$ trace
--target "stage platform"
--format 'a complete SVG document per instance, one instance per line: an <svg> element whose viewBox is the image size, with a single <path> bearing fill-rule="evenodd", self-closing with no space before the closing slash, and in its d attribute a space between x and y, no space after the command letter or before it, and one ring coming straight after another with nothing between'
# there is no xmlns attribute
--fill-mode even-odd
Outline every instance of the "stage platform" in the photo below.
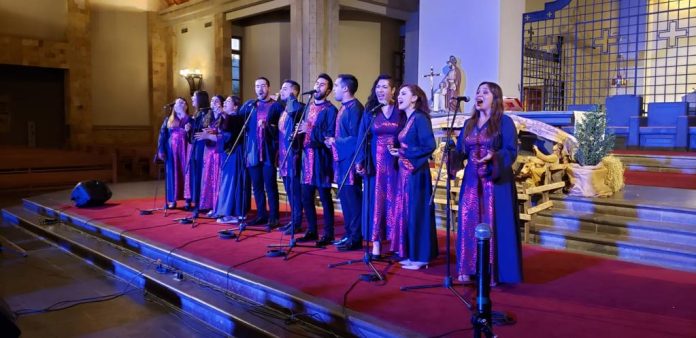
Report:
<svg viewBox="0 0 696 338"><path fill-rule="evenodd" d="M69 191L56 192L24 200L24 204L3 210L4 221L37 233L65 249L133 284L161 297L220 331L233 336L278 336L415 337L420 336L471 337L470 311L457 297L443 287L408 292L400 291L400 287L425 284L442 284L445 273L444 233L439 230L440 256L427 270L411 271L402 269L396 264L375 262L376 267L387 277L384 282L362 282L359 275L370 272L362 262L329 269L329 264L362 257L362 252L338 252L333 248L294 248L288 259L266 257L266 245L288 242L279 232L245 231L239 241L219 239L217 232L225 227L203 218L195 228L174 221L188 214L178 209L165 216L159 211L149 216L140 216L138 210L152 208L155 181L112 185L114 196L104 207L77 210L69 201ZM492 290L493 309L516 320L516 324L495 327L495 334L505 337L693 337L696 333L696 274L525 244L523 248L525 282L517 286L499 285ZM455 290L469 300L476 292L471 286L456 286ZM60 218L62 222L50 225L51 218ZM336 229L342 229L340 218ZM158 198L156 207L164 203Z"/></svg>

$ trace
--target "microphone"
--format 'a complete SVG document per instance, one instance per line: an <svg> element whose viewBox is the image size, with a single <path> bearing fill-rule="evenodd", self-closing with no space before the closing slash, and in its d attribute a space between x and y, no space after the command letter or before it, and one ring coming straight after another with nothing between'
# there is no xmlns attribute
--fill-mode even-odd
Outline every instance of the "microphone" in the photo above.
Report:
<svg viewBox="0 0 696 338"><path fill-rule="evenodd" d="M490 247L491 229L488 224L482 223L476 226L475 231L475 236L477 240L477 309L472 321L475 329L481 332L490 332L492 329L492 305L490 297L491 270L490 257Z"/></svg>
<svg viewBox="0 0 696 338"><path fill-rule="evenodd" d="M455 100L459 102L460 101L469 102L470 100L471 99L467 96L455 96L457 97L452 97L450 100L454 101Z"/></svg>
<svg viewBox="0 0 696 338"><path fill-rule="evenodd" d="M172 103L169 103L163 106L163 110L164 109L172 108L175 104L175 102L170 102Z"/></svg>
<svg viewBox="0 0 696 338"><path fill-rule="evenodd" d="M370 114L372 114L376 113L377 110L382 108L382 107L386 106L385 104L381 103L379 103L379 104L370 110Z"/></svg>
<svg viewBox="0 0 696 338"><path fill-rule="evenodd" d="M302 95L312 95L318 92L316 91L318 90L311 90L309 91L303 92Z"/></svg>

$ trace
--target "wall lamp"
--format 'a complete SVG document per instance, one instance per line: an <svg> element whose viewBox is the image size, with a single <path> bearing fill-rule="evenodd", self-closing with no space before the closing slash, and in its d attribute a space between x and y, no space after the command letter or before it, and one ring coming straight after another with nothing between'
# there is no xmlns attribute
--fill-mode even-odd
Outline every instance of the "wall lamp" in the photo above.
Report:
<svg viewBox="0 0 696 338"><path fill-rule="evenodd" d="M198 69L191 70L189 69L183 69L179 71L179 75L183 77L188 83L190 91L190 95L193 95L194 92L200 89L202 81L202 72Z"/></svg>

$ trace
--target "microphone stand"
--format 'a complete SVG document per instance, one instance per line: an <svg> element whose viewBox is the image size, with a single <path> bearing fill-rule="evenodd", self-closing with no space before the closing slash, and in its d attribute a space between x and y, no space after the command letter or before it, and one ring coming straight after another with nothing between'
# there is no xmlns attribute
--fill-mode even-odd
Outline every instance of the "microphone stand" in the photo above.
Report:
<svg viewBox="0 0 696 338"><path fill-rule="evenodd" d="M285 245L281 244L273 244L266 246L272 249L268 250L266 255L269 257L284 257L283 260L287 260L291 252L294 247L299 247L316 248L316 245L309 245L297 244L295 238L295 231L294 227L300 227L302 224L293 224L290 230L291 232L289 243ZM279 168L283 168L292 152L292 146L295 141L298 134L298 128L295 128L291 137L289 144L290 144L290 148L281 162ZM311 101L304 105L305 106L300 117L299 121L303 121ZM290 183L289 185L291 189L296 178L295 175L290 175ZM289 204L289 195L286 191L286 198ZM279 249L287 247L287 250ZM303 93L306 94L313 94L311 93ZM292 218L292 211L291 216Z"/></svg>
<svg viewBox="0 0 696 338"><path fill-rule="evenodd" d="M168 202L166 199L166 195L167 183L166 176L164 180L165 186L165 206L162 208L156 208L156 201L158 193L158 189L161 181L162 181L162 172L158 169L158 177L157 182L155 186L155 190L153 200L153 208L149 209L139 209L139 215L143 216L148 215L153 215L154 211L164 210L164 217L167 217L168 207ZM165 167L166 172L166 159L164 163ZM154 162L157 164L157 161Z"/></svg>
<svg viewBox="0 0 696 338"><path fill-rule="evenodd" d="M248 114L242 127L242 132L240 132L231 149L233 150L238 144L242 135L244 134L243 148L243 152L245 159L245 166L244 170L247 170L246 165L246 150L247 130L248 124L252 115L256 112L258 104L258 98L254 104L252 111ZM243 231L247 228L246 215L244 215L239 221L238 229L239 233L236 237L236 241L239 242ZM242 183L243 189L246 187L246 176L248 175L243 175ZM246 206L245 205L246 198L242 197L242 210L244 210ZM228 157L226 160L229 160L229 155ZM252 229L255 230L260 230L258 229Z"/></svg>
<svg viewBox="0 0 696 338"><path fill-rule="evenodd" d="M225 151L227 156L221 166L221 168L224 168L227 162L239 144L240 139L245 132L245 129L251 115L250 113L245 120L242 127L229 150ZM221 238L237 238L238 241L238 236L234 234L234 229L229 228L220 231L217 233L221 234ZM246 182L246 175L244 172L242 175L241 187L242 185L242 195L236 197L242 198L242 210L246 209L245 208L245 202L244 189ZM239 222L244 222L246 215L238 217ZM243 151L245 148L246 140L245 138L242 145ZM246 168L242 169L246 171Z"/></svg>
<svg viewBox="0 0 696 338"><path fill-rule="evenodd" d="M410 286L404 286L399 289L402 291L407 291L421 289L443 287L451 291L460 301L464 303L469 310L473 309L471 303L456 291L453 286L458 284L453 283L453 279L451 273L451 250L450 246L451 240L451 191L451 181L450 183L449 172L446 179L446 219L445 223L446 227L446 274L442 284L437 284ZM459 100L458 102L447 133L446 140L446 144L440 164L437 178L430 200L430 206L434 201L434 197L438 187L445 159L447 159L447 164L448 172L451 167L451 156L449 156L450 146L450 142L453 132L454 125L459 108Z"/></svg>
<svg viewBox="0 0 696 338"><path fill-rule="evenodd" d="M328 265L328 268L332 268L355 263L362 261L373 273L362 274L359 279L366 281L385 281L385 277L379 271L372 262L374 259L369 251L369 241L367 238L367 224L363 223L362 226L362 231L365 235L362 241L365 241L363 257L362 259L354 259ZM371 119L351 161L348 172L346 173L338 190L340 192L356 160L357 156L361 150L367 153L366 159L371 156L369 147L365 146L367 138L371 135L371 129L374 123L378 110L385 106L384 104L380 104L371 110L372 115ZM372 201L367 201L367 203L363 203L363 205L368 205ZM364 170L368 171L368 166L366 165Z"/></svg>
<svg viewBox="0 0 696 338"><path fill-rule="evenodd" d="M490 245L491 229L486 223L480 223L475 230L475 236L477 239L477 249L478 253L477 266L477 297L476 299L477 307L471 318L471 322L474 328L473 338L480 338L483 333L486 338L491 338L495 336L492 330L492 303L490 297L491 267L490 260Z"/></svg>
<svg viewBox="0 0 696 338"><path fill-rule="evenodd" d="M162 172L157 168L158 173L158 177L157 182L155 186L153 201L153 207L150 209L139 209L139 215L143 216L148 215L153 215L154 211L164 210L164 217L167 217L168 207L168 202L166 196L167 185L166 174L164 179L165 185L165 206L162 208L156 208L156 201L158 193L159 184L162 179ZM152 162L156 165L158 164L157 157L156 153ZM171 137L167 127L168 136L166 142L169 142L169 138ZM167 105L162 109L166 110L172 106ZM163 123L167 123L167 117L165 117ZM166 158L163 162L166 170ZM170 110L170 114L174 114L176 113Z"/></svg>

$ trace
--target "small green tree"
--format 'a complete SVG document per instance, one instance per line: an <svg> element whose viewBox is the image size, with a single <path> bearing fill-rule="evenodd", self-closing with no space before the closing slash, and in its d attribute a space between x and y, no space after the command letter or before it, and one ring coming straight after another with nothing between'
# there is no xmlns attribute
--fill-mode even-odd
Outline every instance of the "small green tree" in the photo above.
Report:
<svg viewBox="0 0 696 338"><path fill-rule="evenodd" d="M576 126L575 136L578 141L578 149L574 157L581 166L593 166L599 164L605 156L606 156L612 151L614 146L615 136L607 132L606 127L606 115L604 111L596 111L586 113L583 120Z"/></svg>

